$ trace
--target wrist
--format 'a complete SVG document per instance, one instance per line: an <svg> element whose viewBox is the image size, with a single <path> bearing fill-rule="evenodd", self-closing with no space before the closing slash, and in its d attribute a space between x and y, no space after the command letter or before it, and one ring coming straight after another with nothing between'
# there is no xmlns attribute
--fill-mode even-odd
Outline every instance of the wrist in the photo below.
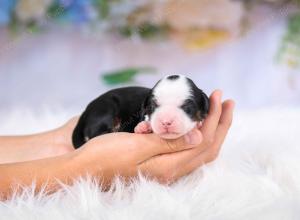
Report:
<svg viewBox="0 0 300 220"><path fill-rule="evenodd" d="M98 156L94 159L95 155L91 155L83 146L79 149L75 150L70 153L66 154L66 166L70 172L70 173L73 179L74 178L90 176L98 178L102 178L104 173L105 167L105 163L99 160L99 156Z"/></svg>
<svg viewBox="0 0 300 220"><path fill-rule="evenodd" d="M74 180L84 175L82 168L78 162L76 155L69 153L64 155L43 159L36 162L41 164L37 165L36 163L35 167L39 166L40 168L35 172L36 176L32 178L35 179L37 183L37 186L42 186L45 184L50 191L56 191L60 187L60 183L71 185L73 184Z"/></svg>

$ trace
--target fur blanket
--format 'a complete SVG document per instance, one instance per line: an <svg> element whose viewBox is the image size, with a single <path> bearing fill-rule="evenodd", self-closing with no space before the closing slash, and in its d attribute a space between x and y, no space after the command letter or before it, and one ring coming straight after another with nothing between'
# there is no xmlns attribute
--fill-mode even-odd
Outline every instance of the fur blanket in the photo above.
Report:
<svg viewBox="0 0 300 220"><path fill-rule="evenodd" d="M169 187L140 177L137 181L128 186L124 186L121 181L117 179L112 191L103 192L92 179L79 180L74 186L65 186L59 192L47 196L42 193L33 197L32 188L26 189L23 194L8 201L0 203L0 219L130 219L201 219L216 220L249 219L300 219L300 109L269 109L249 112L236 112L233 126L218 159L214 162L203 167ZM33 132L54 127L65 121L71 115L66 113L47 113L39 115L35 115L29 112L20 112L0 116L0 134Z"/></svg>

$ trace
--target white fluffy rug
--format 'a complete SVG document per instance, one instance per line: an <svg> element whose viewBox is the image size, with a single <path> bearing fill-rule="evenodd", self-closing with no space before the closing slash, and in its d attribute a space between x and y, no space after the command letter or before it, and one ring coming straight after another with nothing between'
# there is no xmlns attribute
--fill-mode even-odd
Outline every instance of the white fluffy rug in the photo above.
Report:
<svg viewBox="0 0 300 220"><path fill-rule="evenodd" d="M21 196L0 204L0 219L131 219L203 219L216 220L249 219L300 219L300 109L296 110L269 109L252 112L237 112L232 129L223 147L219 158L214 162L202 168L170 187L160 185L142 178L127 188L120 181L116 181L114 191L108 192L102 192L91 180L81 181L71 187L66 187L61 191L49 196L41 195L34 197L30 190L26 192ZM0 134L32 132L57 126L69 117L71 113L46 113L35 117L29 112L20 112L0 116Z"/></svg>

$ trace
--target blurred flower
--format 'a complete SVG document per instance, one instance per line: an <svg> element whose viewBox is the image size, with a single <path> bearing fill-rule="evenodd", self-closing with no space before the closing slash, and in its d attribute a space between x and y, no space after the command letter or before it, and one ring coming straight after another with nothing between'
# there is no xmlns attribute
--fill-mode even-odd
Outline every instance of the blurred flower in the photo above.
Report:
<svg viewBox="0 0 300 220"><path fill-rule="evenodd" d="M59 0L60 4L66 9L64 16L64 18L73 22L80 23L87 22L91 20L96 19L98 15L93 5L93 0Z"/></svg>
<svg viewBox="0 0 300 220"><path fill-rule="evenodd" d="M160 23L163 22L167 23L173 28L177 30L182 30L198 28L212 28L225 30L234 30L239 29L240 22L244 12L242 3L238 1L226 0L191 0L187 1L179 0L167 0L161 7L157 7L156 13L153 17L155 21Z"/></svg>
<svg viewBox="0 0 300 220"><path fill-rule="evenodd" d="M230 34L228 31L212 29L208 29L204 30L191 30L183 34L179 35L179 40L183 42L184 45L188 48L192 50L203 49L209 48L217 45L221 43L222 43L230 38Z"/></svg>
<svg viewBox="0 0 300 220"><path fill-rule="evenodd" d="M46 16L47 9L50 5L52 2L52 0L19 0L16 7L16 15L18 19L22 22L27 23L27 22L36 21Z"/></svg>
<svg viewBox="0 0 300 220"><path fill-rule="evenodd" d="M12 11L15 6L16 0L1 0L0 3L0 26L8 24L10 21Z"/></svg>
<svg viewBox="0 0 300 220"><path fill-rule="evenodd" d="M242 19L244 14L244 10L242 2L229 0L191 0L187 1L183 0L157 0L155 5L152 7L153 13L147 17L153 23L159 25L166 24L170 29L174 37L182 42L189 48L196 49L200 49L214 46L228 39L232 36L235 36L239 33Z"/></svg>

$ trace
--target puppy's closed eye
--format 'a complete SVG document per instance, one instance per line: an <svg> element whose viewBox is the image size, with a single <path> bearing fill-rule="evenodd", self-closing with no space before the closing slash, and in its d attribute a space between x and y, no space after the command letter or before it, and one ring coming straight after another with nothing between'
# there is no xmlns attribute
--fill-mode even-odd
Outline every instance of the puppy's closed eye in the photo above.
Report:
<svg viewBox="0 0 300 220"><path fill-rule="evenodd" d="M181 107L185 113L189 115L190 117L194 118L194 115L195 117L197 111L197 107L196 103L192 100L191 99L187 99Z"/></svg>

